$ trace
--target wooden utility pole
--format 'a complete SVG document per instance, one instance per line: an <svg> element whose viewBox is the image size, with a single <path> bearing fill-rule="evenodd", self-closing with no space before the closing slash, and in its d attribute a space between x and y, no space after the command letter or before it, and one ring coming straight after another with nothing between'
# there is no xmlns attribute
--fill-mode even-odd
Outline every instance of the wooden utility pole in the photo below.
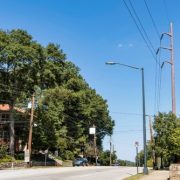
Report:
<svg viewBox="0 0 180 180"><path fill-rule="evenodd" d="M10 153L13 158L14 156L14 142L15 136L14 121L14 112L13 111L14 107L14 103L13 101L10 105L10 147L9 145L10 149Z"/></svg>
<svg viewBox="0 0 180 180"><path fill-rule="evenodd" d="M110 134L110 167L112 164L112 157L111 153L112 149L112 139Z"/></svg>
<svg viewBox="0 0 180 180"><path fill-rule="evenodd" d="M34 91L32 95L31 106L31 112L30 117L29 132L28 144L29 156L29 164L30 166L31 158L32 144L32 138L33 124L34 110L34 105L35 99L34 101L35 95Z"/></svg>
<svg viewBox="0 0 180 180"><path fill-rule="evenodd" d="M94 140L94 144L93 142L94 146L94 153L95 159L95 163L97 166L97 150L96 137L96 128L94 124L93 127L94 129L95 127Z"/></svg>

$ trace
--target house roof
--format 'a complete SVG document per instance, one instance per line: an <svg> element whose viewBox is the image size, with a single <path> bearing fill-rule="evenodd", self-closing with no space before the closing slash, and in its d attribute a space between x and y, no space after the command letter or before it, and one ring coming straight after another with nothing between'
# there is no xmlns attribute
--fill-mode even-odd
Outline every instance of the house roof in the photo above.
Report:
<svg viewBox="0 0 180 180"><path fill-rule="evenodd" d="M0 104L0 111L9 111L10 109L10 105L8 104Z"/></svg>
<svg viewBox="0 0 180 180"><path fill-rule="evenodd" d="M11 106L8 104L0 104L0 111L10 111L11 110ZM14 107L14 110L19 111L17 112L25 113L25 110L21 109L17 107Z"/></svg>

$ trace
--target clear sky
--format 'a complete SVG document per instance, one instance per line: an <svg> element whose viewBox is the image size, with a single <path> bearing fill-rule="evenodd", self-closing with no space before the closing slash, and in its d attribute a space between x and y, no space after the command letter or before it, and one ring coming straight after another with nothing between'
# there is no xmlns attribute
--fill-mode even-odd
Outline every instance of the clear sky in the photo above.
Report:
<svg viewBox="0 0 180 180"><path fill-rule="evenodd" d="M30 0L26 1L22 0L0 0L0 28L5 30L9 29L21 28L26 30L41 44L46 45L50 42L58 43L67 55L68 59L75 63L81 69L81 73L90 86L103 96L108 102L110 113L116 124L113 137L113 143L116 151L119 158L126 159L134 161L135 155L135 141L139 141L140 145L139 149L142 149L142 109L141 86L141 75L139 71L118 66L109 66L105 65L106 61L111 60L139 67L144 67L145 71L146 114L154 114L158 111L155 107L155 69L155 61L152 56L136 27L122 0ZM174 23L175 62L177 114L180 115L180 106L179 102L180 94L180 50L179 52L180 44L180 13L178 13L180 6L180 0L146 0L149 8L160 33L169 31L169 20ZM131 0L138 15L155 49L159 48L159 40L148 13L145 5L144 0ZM160 111L167 112L171 111L171 94L170 65L166 64L163 69L162 74L162 79L161 98L159 108ZM169 60L169 52L163 51L161 54L161 61ZM109 139L107 136L104 141L104 149L109 148ZM147 138L149 138L149 125L147 120ZM163 42L164 45L168 45L168 37Z"/></svg>

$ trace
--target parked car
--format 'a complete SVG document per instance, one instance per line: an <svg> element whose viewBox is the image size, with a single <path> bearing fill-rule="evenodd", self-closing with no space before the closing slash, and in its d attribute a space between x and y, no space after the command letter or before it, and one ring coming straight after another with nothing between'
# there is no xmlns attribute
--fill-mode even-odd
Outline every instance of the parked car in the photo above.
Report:
<svg viewBox="0 0 180 180"><path fill-rule="evenodd" d="M73 166L88 166L88 160L85 158L78 158L73 161Z"/></svg>
<svg viewBox="0 0 180 180"><path fill-rule="evenodd" d="M112 164L112 166L121 166L117 163L113 163L115 164Z"/></svg>

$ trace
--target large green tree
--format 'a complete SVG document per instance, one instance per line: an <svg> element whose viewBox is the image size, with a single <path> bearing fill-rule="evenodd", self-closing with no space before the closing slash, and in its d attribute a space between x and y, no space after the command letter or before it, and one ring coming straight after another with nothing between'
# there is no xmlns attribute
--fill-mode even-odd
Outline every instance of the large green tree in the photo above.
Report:
<svg viewBox="0 0 180 180"><path fill-rule="evenodd" d="M16 106L27 109L27 117L28 119L29 110L25 107L30 100L32 93L35 92L36 106L34 119L37 125L33 132L33 150L40 150L49 148L51 150L58 150L64 158L71 158L80 152L83 144L84 147L88 146L92 139L92 138L89 134L89 128L95 124L98 133L97 138L97 142L98 148L102 149L102 139L107 134L112 134L114 123L109 115L107 103L94 89L90 88L88 84L80 74L79 68L74 64L66 59L66 57L59 45L50 43L45 47L33 40L32 36L23 30L17 29L18 30L4 31L0 30L0 86L2 90L0 92L0 99L6 102L11 102ZM26 129L26 133L23 137L25 143L27 140L28 129Z"/></svg>
<svg viewBox="0 0 180 180"><path fill-rule="evenodd" d="M170 113L166 114L167 113L159 113L159 115L155 117L154 124L153 129L154 127L155 134L154 138L155 138L155 147L156 156L161 157L161 158L165 164L168 164L172 162L177 162L180 158L180 143L179 139L180 135L180 119L177 118L174 114Z"/></svg>

